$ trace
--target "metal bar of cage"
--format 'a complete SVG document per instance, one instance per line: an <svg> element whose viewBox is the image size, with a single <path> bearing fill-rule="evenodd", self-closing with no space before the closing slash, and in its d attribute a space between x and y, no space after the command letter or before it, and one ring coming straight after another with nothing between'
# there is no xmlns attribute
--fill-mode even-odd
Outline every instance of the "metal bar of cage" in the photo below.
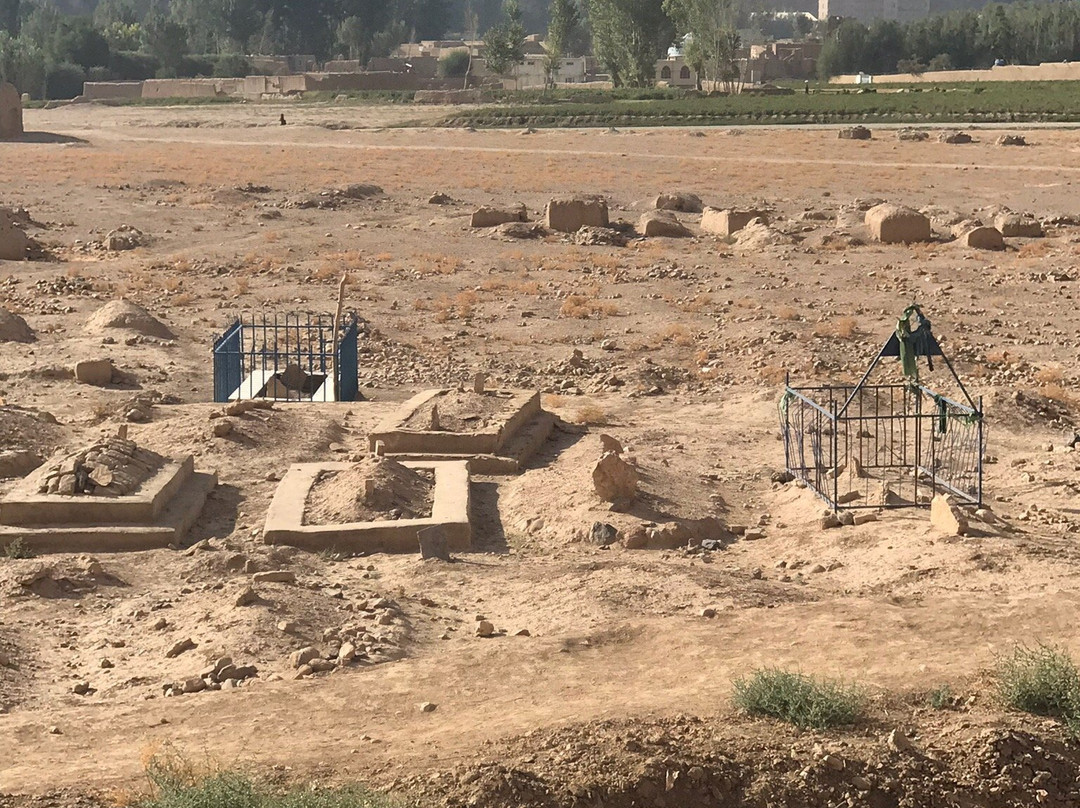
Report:
<svg viewBox="0 0 1080 808"><path fill-rule="evenodd" d="M241 398L265 398L277 400L355 401L359 395L358 370L359 321L354 312L346 316L335 334L335 318L331 315L303 313L251 314L237 316L213 343L213 393L215 401L224 402ZM301 384L294 382L292 390L285 386L286 371L291 365L303 372Z"/></svg>
<svg viewBox="0 0 1080 808"><path fill-rule="evenodd" d="M983 497L983 456L985 432L980 401L976 408L939 395L924 385L864 384L853 396L848 385L797 388L786 383L781 421L786 467L834 511L926 506L935 493L949 493L964 504L981 505ZM882 500L871 501L875 480L882 484ZM937 404L931 411L923 406L924 396ZM889 500L887 490L897 497Z"/></svg>

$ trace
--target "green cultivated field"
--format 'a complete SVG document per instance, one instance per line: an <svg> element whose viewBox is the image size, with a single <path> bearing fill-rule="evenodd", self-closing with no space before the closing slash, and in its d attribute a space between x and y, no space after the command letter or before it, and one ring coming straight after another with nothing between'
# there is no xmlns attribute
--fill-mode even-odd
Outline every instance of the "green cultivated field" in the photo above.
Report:
<svg viewBox="0 0 1080 808"><path fill-rule="evenodd" d="M791 95L756 95L749 92L733 96L640 92L633 98L627 92L558 91L549 95L513 93L497 103L448 115L442 123L446 126L503 127L624 126L851 123L997 123L1047 121L1061 122L1080 121L1080 82L1005 82L881 87L869 92L829 85L817 86L808 96L800 90Z"/></svg>

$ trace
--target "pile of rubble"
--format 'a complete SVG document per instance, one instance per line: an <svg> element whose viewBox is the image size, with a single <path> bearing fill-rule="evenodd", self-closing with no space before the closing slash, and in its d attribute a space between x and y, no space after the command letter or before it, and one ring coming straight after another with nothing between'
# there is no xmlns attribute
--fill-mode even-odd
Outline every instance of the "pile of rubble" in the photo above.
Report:
<svg viewBox="0 0 1080 808"><path fill-rule="evenodd" d="M243 682L257 677L258 671L255 665L236 665L231 657L226 656L218 659L197 675L178 682L168 682L163 685L163 692L166 697L239 687Z"/></svg>
<svg viewBox="0 0 1080 808"><path fill-rule="evenodd" d="M57 494L69 496L81 495L114 497L132 494L164 465L164 458L156 453L138 447L136 443L120 435L115 435L67 457L54 464L46 474L39 490L40 493Z"/></svg>
<svg viewBox="0 0 1080 808"><path fill-rule="evenodd" d="M402 657L394 627L401 623L402 615L397 604L385 597L374 597L359 605L364 618L374 620L375 625L357 624L325 629L323 633L324 647L306 646L292 653L289 660L295 678L300 679L319 673L325 673L354 664L375 664ZM286 621L278 625L281 630L291 633L293 626Z"/></svg>

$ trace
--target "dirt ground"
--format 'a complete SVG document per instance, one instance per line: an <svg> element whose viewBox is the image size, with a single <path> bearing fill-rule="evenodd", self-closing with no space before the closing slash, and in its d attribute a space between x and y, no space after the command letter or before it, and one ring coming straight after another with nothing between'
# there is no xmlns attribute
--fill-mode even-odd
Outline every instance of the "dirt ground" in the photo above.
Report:
<svg viewBox="0 0 1080 808"><path fill-rule="evenodd" d="M0 560L0 718L0 806L68 804L137 787L145 758L166 746L194 758L313 778L359 778L443 805L699 804L796 805L1076 805L1080 754L1052 722L1008 712L995 703L989 674L998 655L1022 641L1060 644L1079 657L1078 457L1072 450L1080 325L1076 302L1080 223L1073 180L1080 177L1080 135L1068 129L1025 130L1029 147L997 147L995 130L973 130L975 143L901 142L883 129L869 141L838 141L834 130L662 129L489 132L394 126L438 110L251 105L186 108L111 108L86 105L25 112L34 142L0 144L0 205L28 209L44 260L0 263L0 306L23 316L38 336L34 343L0 342L0 448L48 453L89 443L141 406L146 418L129 424L131 438L164 455L190 454L221 480L183 549ZM785 464L776 409L786 372L798 383L856 380L914 299L922 305L966 386L985 402L988 437L985 492L999 524L974 538L943 537L922 510L897 511L862 526L820 531L821 502L795 484L771 481ZM262 544L264 512L287 465L365 451L367 433L422 387L466 384L481 370L498 387L537 389L564 422L521 475L473 481L474 550L450 564L403 555L342 558ZM365 402L330 405L283 404L238 416L229 436L213 436L211 345L236 312L334 311L341 273L350 275L346 303L362 317L360 373ZM689 191L715 207L750 206L770 211L769 238L731 241L700 233L695 214L678 214L694 237L632 239L627 247L579 246L559 233L523 240L467 226L477 205L524 203L535 221L552 195L604 194L614 219L635 222L659 191ZM871 719L851 730L813 734L738 715L731 706L731 680L766 665L858 681L872 694ZM710 553L602 548L581 540L595 521L700 519L757 527L765 537ZM646 473L642 510L613 515L592 491L589 475L604 432L620 440ZM858 212L876 198L932 212L936 241L907 247L870 243ZM976 217L988 222L1003 207L1047 221L1045 238L1009 238L1006 252L970 250L950 240L950 223ZM145 307L175 332L176 340L83 330L94 310L120 296ZM290 653L346 635L367 637L368 654L351 666L296 681ZM259 670L235 688L165 698L163 686L195 676L222 655ZM77 360L110 357L124 376L108 389L76 383L69 370ZM114 253L99 243L121 224L143 231L146 245ZM297 582L255 583L256 603L236 605L255 572L292 570ZM928 709L925 694L947 683L956 697L952 710ZM21 584L46 563L56 584L44 596ZM884 738L898 728L916 741L918 756L890 749ZM362 182L382 190L361 200L329 192ZM494 637L475 636L481 617L495 624ZM166 656L185 637L196 647Z"/></svg>

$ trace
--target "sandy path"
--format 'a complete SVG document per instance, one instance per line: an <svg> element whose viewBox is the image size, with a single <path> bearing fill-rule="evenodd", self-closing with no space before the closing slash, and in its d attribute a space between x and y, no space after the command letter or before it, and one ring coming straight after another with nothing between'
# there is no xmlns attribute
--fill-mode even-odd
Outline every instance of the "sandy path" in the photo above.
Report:
<svg viewBox="0 0 1080 808"><path fill-rule="evenodd" d="M464 640L418 658L316 681L267 683L246 691L243 698L224 693L149 702L120 710L110 704L58 709L47 717L23 713L0 717L0 747L20 750L0 774L0 790L39 791L46 770L50 786L121 782L139 774L141 754L166 739L191 756L268 765L333 765L341 774L360 773L389 777L415 762L453 762L479 753L482 742L544 727L597 718L679 712L706 714L727 708L731 677L760 664L797 667L805 672L844 676L877 687L904 689L916 672L923 682L975 673L1020 629L1065 636L1080 604L1080 595L1070 591L1053 598L1006 597L993 593L941 594L909 606L869 599L844 599L758 610L722 613L716 620L631 621L588 648L562 653L563 641L551 638L507 638L482 642ZM425 700L439 703L436 713L422 714L417 705ZM49 735L46 722L60 727L62 735Z"/></svg>
<svg viewBox="0 0 1080 808"><path fill-rule="evenodd" d="M662 162L685 161L693 163L740 164L751 163L776 166L858 167L879 170L943 169L960 170L974 168L1005 172L1080 173L1080 165L1071 165L1029 162L1004 164L985 161L964 162L858 159L843 157L818 158L787 156L773 157L741 151L722 154L704 154L637 148L623 140L610 149L554 148L495 146L473 146L449 143L412 144L404 143L336 142L323 139L300 139L303 135L287 138L242 138L239 131L236 137L222 137L218 134L159 128L148 132L142 130L138 133L116 129L97 131L94 136L94 141L153 143L181 143L195 145L247 148L306 148L472 155L527 155L531 156L613 158ZM66 130L57 133L77 137L79 130ZM432 135L436 137L445 130L436 130ZM358 131L351 136L364 136Z"/></svg>

